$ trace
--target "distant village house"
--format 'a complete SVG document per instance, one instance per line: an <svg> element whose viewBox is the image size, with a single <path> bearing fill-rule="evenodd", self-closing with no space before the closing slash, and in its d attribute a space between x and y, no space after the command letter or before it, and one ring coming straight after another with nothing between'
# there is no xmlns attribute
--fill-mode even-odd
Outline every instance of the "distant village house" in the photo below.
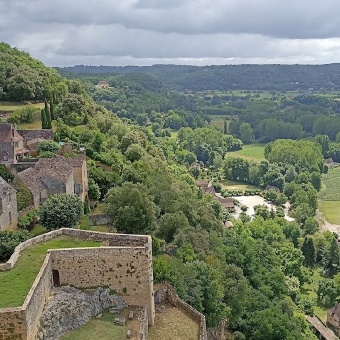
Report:
<svg viewBox="0 0 340 340"><path fill-rule="evenodd" d="M84 202L87 198L88 186L88 181L86 161L85 155L81 154L74 158L66 158L59 156L54 158L40 159L35 166L18 173L18 177L28 188L32 194L33 197L34 207L39 207L46 199L54 194L64 193L77 196Z"/></svg>

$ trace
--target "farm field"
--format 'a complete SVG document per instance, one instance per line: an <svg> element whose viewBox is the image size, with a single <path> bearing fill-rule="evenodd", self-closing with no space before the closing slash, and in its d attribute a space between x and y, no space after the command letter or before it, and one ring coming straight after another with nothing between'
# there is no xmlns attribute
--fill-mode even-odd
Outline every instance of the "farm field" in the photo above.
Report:
<svg viewBox="0 0 340 340"><path fill-rule="evenodd" d="M323 201L340 201L340 167L330 169L329 170L327 174L322 175L322 187L318 198Z"/></svg>
<svg viewBox="0 0 340 340"><path fill-rule="evenodd" d="M220 128L223 132L224 128L224 122L225 120L230 118L230 116L228 115L209 115L209 116L211 119L211 124L216 126ZM227 120L228 125L229 124L229 120Z"/></svg>
<svg viewBox="0 0 340 340"><path fill-rule="evenodd" d="M328 173L322 176L322 188L318 196L319 201L318 204L319 210L323 213L325 218L327 222L334 224L340 224L340 167L336 168L330 169Z"/></svg>
<svg viewBox="0 0 340 340"><path fill-rule="evenodd" d="M318 206L319 210L323 213L325 218L328 223L340 225L340 201L318 201Z"/></svg>
<svg viewBox="0 0 340 340"><path fill-rule="evenodd" d="M0 272L0 289L1 293L0 304L0 308L17 307L22 305L37 275L46 256L47 249L69 248L88 247L100 247L100 242L77 240L69 236L64 235L54 239L38 244L28 248L22 252L16 264L11 270Z"/></svg>
<svg viewBox="0 0 340 340"><path fill-rule="evenodd" d="M220 181L220 182L222 186L222 190L236 190L234 191L241 190L250 190L248 189L255 190L261 190L260 188L254 185L249 184L231 180L225 179L223 180Z"/></svg>
<svg viewBox="0 0 340 340"><path fill-rule="evenodd" d="M265 144L252 144L248 145L244 145L242 149L237 151L228 152L226 157L240 157L247 160L251 162L259 162L263 160L265 160L264 154Z"/></svg>

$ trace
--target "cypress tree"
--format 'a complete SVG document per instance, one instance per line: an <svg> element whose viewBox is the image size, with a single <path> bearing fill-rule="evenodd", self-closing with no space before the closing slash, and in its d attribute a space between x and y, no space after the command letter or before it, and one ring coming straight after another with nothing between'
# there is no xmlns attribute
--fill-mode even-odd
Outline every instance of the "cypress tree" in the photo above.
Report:
<svg viewBox="0 0 340 340"><path fill-rule="evenodd" d="M50 113L51 121L54 120L54 108L53 95L51 95L50 98Z"/></svg>
<svg viewBox="0 0 340 340"><path fill-rule="evenodd" d="M228 134L228 127L227 120L224 120L224 134Z"/></svg>
<svg viewBox="0 0 340 340"><path fill-rule="evenodd" d="M47 128L46 125L46 120L45 109L41 109L41 115L42 129L46 129Z"/></svg>
<svg viewBox="0 0 340 340"><path fill-rule="evenodd" d="M46 129L50 129L52 128L51 119L50 111L48 105L46 97L45 99L45 113L46 125Z"/></svg>

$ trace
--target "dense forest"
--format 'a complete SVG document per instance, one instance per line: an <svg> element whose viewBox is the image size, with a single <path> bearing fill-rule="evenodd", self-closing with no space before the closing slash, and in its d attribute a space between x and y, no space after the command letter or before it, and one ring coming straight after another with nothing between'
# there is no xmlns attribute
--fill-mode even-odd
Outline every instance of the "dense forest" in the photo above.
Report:
<svg viewBox="0 0 340 340"><path fill-rule="evenodd" d="M307 90L311 88L318 90L322 88L329 90L338 90L340 87L340 64L331 64L327 65L235 65L195 66L173 65L157 65L140 67L132 66L121 67L109 66L88 66L80 65L72 67L58 68L59 72L66 76L73 74L124 74L139 73L151 75L158 79L168 86L182 90L186 89L196 91L219 90L231 90L235 89L250 90L267 90L288 91L301 89L302 90Z"/></svg>
<svg viewBox="0 0 340 340"><path fill-rule="evenodd" d="M314 315L314 306L330 307L340 295L340 254L336 236L330 232L321 232L313 217L317 208L317 193L321 186L321 175L329 170L324 164L324 158L337 150L340 141L338 124L337 103L331 98L297 94L289 98L274 93L268 99L260 98L253 92L236 96L227 94L217 95L181 92L177 89L227 89L237 85L237 89L296 89L296 81L304 88L317 87L336 88L339 65L311 66L217 66L204 68L181 66L159 66L144 68L75 67L73 71L87 73L74 75L71 69L57 70L72 79L64 78L23 53L1 43L0 53L6 57L6 62L0 64L0 85L2 99L31 100L45 99L53 108L54 127L57 141L67 141L87 149L89 178L89 196L92 201L100 201L106 211L115 216L111 231L130 233L150 233L153 239L154 271L154 282L170 281L182 298L206 315L208 327L214 327L223 319L227 319L227 326L234 339L267 340L286 339L316 339L305 319L304 314ZM266 195L279 206L276 211L258 205L254 220L244 213L234 222L233 228L225 228L224 223L231 216L216 200L196 188L195 179L211 179L219 191L219 181L223 178L250 183L262 188L268 185L277 188ZM265 153L266 160L255 162L228 156L231 150L241 149L243 145L260 140L267 143ZM223 129L210 124L212 119L208 108L227 109L228 118ZM17 69L27 68L25 88L41 88L38 92L14 90L11 84L16 83ZM315 269L323 272L317 291L317 299L310 298L303 286L311 282ZM281 203L290 200L294 223L283 218ZM95 85L101 80L106 80L110 87L102 89ZM167 253L161 251L161 244L165 244Z"/></svg>

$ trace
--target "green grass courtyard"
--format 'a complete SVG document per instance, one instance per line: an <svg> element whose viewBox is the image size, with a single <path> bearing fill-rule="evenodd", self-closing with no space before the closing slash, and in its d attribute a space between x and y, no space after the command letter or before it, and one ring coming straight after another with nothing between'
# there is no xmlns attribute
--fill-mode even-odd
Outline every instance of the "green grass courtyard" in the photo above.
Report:
<svg viewBox="0 0 340 340"><path fill-rule="evenodd" d="M51 240L37 244L24 250L21 254L17 262L10 271L0 271L0 308L17 307L22 305L37 275L46 256L47 249L70 248L93 247L99 247L101 242L79 240L69 236L63 235Z"/></svg>

